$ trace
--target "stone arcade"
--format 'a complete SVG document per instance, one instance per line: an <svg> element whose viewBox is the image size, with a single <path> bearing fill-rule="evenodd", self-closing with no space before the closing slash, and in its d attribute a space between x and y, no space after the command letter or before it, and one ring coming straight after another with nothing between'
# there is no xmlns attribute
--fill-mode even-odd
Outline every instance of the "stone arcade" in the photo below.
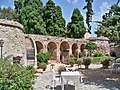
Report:
<svg viewBox="0 0 120 90"><path fill-rule="evenodd" d="M37 65L37 61L36 56L38 52L42 52L47 51L51 53L51 55L50 60L58 62L64 62L64 60L67 60L72 53L75 57L78 57L79 52L82 52L85 57L87 53L87 52L85 48L86 43L90 41L93 42L94 42L98 45L97 46L96 50L94 50L93 54L98 51L102 51L109 55L110 51L109 43L107 38L86 38L78 39L70 38L60 37L48 36L42 35L28 34L24 34L24 29L22 25L20 23L12 21L5 20L1 19L0 22L0 39L4 40L3 51L3 55L4 57L10 55L11 55L14 57L20 57L20 64L22 64L24 66L31 65L35 67L36 69Z"/></svg>

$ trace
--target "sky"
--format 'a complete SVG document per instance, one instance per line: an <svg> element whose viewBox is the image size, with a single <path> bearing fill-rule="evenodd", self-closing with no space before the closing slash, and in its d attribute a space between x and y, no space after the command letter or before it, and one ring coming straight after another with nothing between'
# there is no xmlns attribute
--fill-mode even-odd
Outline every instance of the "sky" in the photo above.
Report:
<svg viewBox="0 0 120 90"><path fill-rule="evenodd" d="M72 11L73 13L74 8L78 8L83 16L84 18L85 19L86 19L86 10L83 10L83 8L86 4L85 0L52 0L54 1L56 6L58 5L60 6L62 10L63 16L64 17L66 21L66 26L67 24L67 23L71 21ZM104 13L108 12L109 9L111 5L117 3L117 0L93 0L93 11L94 9L93 21L101 21L102 19L102 15L104 15ZM13 8L14 8L14 0L0 0L0 6L1 8L5 7L9 7L9 6ZM92 37L96 37L96 34L95 36L94 31L96 31L97 26L95 22L94 22L90 25L92 25L92 29L91 30L92 34L91 35ZM43 4L44 6L48 0L42 0ZM84 21L84 23L87 28L87 26L85 20Z"/></svg>

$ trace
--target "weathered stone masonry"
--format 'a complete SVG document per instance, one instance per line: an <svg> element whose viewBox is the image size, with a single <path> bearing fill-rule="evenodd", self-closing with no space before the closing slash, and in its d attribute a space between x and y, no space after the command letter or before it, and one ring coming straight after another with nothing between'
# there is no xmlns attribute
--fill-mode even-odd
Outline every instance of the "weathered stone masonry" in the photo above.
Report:
<svg viewBox="0 0 120 90"><path fill-rule="evenodd" d="M37 61L36 56L38 52L43 52L47 51L51 53L50 61L51 60L59 62L63 62L68 59L71 54L72 54L76 57L78 57L79 52L82 52L84 56L86 56L86 52L85 47L86 43L90 41L96 43L98 47L97 48L93 53L97 52L98 51L102 51L106 53L104 54L109 54L110 50L109 46L108 39L104 38L90 38L84 39L86 38L79 39L69 38L61 37L57 37L41 35L28 34L24 34L24 29L22 25L17 22L5 20L0 20L0 39L3 39L4 41L3 54L4 54L3 56L13 55L13 57L20 56L21 58L20 63L25 66L30 65L37 67Z"/></svg>

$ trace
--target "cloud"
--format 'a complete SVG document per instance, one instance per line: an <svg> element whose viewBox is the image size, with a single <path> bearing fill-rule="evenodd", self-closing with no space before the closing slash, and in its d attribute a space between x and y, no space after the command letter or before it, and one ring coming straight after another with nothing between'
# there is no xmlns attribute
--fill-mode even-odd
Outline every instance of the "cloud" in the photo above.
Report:
<svg viewBox="0 0 120 90"><path fill-rule="evenodd" d="M100 11L98 11L98 12L94 14L93 19L93 21L102 21L102 16L109 11L110 6L111 5L107 3L109 2L103 2L101 6L99 7Z"/></svg>
<svg viewBox="0 0 120 90"><path fill-rule="evenodd" d="M78 2L78 0L67 0L68 3L70 3L74 4Z"/></svg>

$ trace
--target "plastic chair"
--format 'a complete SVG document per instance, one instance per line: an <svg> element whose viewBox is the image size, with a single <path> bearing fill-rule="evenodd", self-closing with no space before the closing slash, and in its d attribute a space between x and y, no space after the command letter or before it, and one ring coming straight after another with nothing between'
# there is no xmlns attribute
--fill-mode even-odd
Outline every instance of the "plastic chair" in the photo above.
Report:
<svg viewBox="0 0 120 90"><path fill-rule="evenodd" d="M61 82L60 77L60 75L56 72L53 70L52 69L52 74L53 86L53 90L55 89L57 82Z"/></svg>

